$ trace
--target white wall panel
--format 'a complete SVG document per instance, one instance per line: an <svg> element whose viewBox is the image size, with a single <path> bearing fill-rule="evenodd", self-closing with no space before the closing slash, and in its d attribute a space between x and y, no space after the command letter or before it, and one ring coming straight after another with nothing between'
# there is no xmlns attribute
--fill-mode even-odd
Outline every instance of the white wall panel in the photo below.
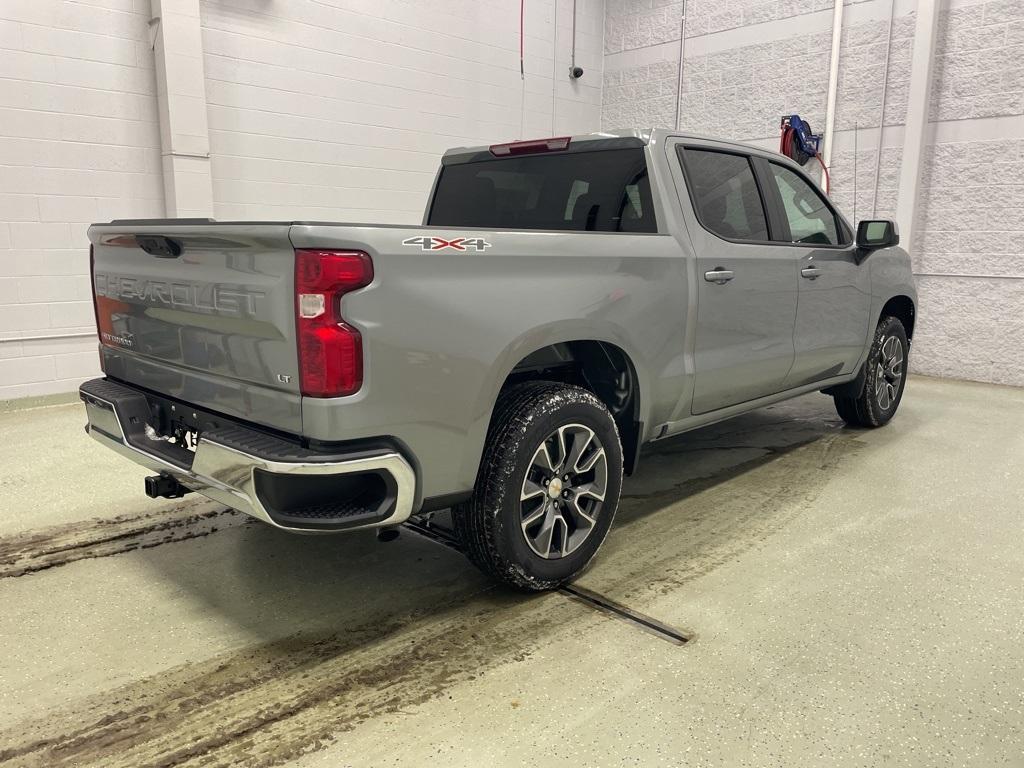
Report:
<svg viewBox="0 0 1024 768"><path fill-rule="evenodd" d="M311 219L396 223L419 222L440 155L447 147L598 130L600 124L605 0L578 0L577 63L586 69L581 81L569 80L572 0L526 0L525 82L519 73L519 3L514 0L202 0L195 34L201 42L215 216L224 219ZM1 0L0 5L0 399L70 390L97 372L85 229L90 221L164 216L165 206L149 0ZM27 336L80 334L86 337L17 342Z"/></svg>
<svg viewBox="0 0 1024 768"><path fill-rule="evenodd" d="M1024 317L1024 154L1024 3L1019 0L945 0L940 16L930 112L930 138L917 209L917 236L910 246L921 294L912 368L923 373L1024 386L1024 346L1019 318ZM810 120L815 131L823 130L831 30L832 0L688 0L679 128L777 148L779 116L795 112ZM898 174L901 161L916 3L909 0L846 0L841 49L836 132L832 169L832 199L850 217L895 216ZM681 32L665 22L666 9L682 5L671 0L607 0L602 127L671 126L674 122ZM883 100L885 109L881 160L875 173ZM886 68L890 6L895 10Z"/></svg>
<svg viewBox="0 0 1024 768"><path fill-rule="evenodd" d="M586 0L579 2L577 58L586 75L574 84L568 79L571 1L528 1L525 23L525 81L519 77L519 3L493 2L304 2L254 7L241 0L203 0L202 13L216 216L331 219L412 223L419 222L440 154L448 147L598 129L601 91L603 3Z"/></svg>
<svg viewBox="0 0 1024 768"><path fill-rule="evenodd" d="M162 215L163 201L159 163L159 137L152 57L148 49L148 6L140 11L131 0L105 0L101 3L54 0L2 0L0 8L0 399L71 390L82 379L98 373L88 273L87 224L97 219ZM83 335L42 341L9 341L20 337Z"/></svg>

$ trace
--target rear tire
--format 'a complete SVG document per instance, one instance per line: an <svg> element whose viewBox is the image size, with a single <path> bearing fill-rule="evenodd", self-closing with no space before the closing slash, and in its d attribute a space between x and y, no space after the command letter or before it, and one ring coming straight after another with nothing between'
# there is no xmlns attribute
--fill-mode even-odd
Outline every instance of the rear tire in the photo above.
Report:
<svg viewBox="0 0 1024 768"><path fill-rule="evenodd" d="M553 382L530 382L512 387L502 393L494 411L474 494L470 500L453 508L455 531L471 561L487 574L508 585L528 592L554 589L579 574L593 558L610 529L619 500L623 467L622 450L616 425L608 409L594 394L582 388Z"/></svg>
<svg viewBox="0 0 1024 768"><path fill-rule="evenodd" d="M835 408L840 417L851 426L873 428L885 425L895 414L901 401L907 377L909 344L904 326L898 318L887 315L879 321L866 363L866 374L863 389L857 397L834 395Z"/></svg>

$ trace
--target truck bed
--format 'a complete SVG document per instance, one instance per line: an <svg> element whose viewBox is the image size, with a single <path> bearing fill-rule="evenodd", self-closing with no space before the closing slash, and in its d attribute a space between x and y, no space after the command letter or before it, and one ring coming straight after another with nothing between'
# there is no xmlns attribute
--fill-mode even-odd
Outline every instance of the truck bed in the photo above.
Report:
<svg viewBox="0 0 1024 768"><path fill-rule="evenodd" d="M438 453L456 452L459 461L441 461L422 476L427 497L453 487L470 487L496 392L513 367L533 349L573 338L574 324L582 338L611 342L639 359L663 359L679 376L660 377L666 391L681 386L683 341L664 318L684 311L677 289L688 280L671 236L654 234L489 230L342 224L149 221L93 225L90 229L101 334L110 319L100 354L107 377L306 440L336 442L387 436L401 442L425 466ZM373 281L342 298L343 320L362 334L364 378L358 393L340 398L303 397L299 389L296 338L295 249L364 252L373 260ZM155 236L180 244L178 256L153 255L141 247Z"/></svg>

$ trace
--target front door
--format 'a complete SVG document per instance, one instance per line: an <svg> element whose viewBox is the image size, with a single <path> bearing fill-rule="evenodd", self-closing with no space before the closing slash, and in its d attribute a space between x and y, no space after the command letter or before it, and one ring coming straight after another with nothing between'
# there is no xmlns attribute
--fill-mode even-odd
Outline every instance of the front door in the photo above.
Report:
<svg viewBox="0 0 1024 768"><path fill-rule="evenodd" d="M676 146L692 208L699 224L691 233L696 256L697 312L694 359L694 388L691 413L701 414L779 392L794 361L793 329L797 310L797 280L793 254L772 242L763 199L748 155L688 144Z"/></svg>
<svg viewBox="0 0 1024 768"><path fill-rule="evenodd" d="M865 349L870 331L871 284L868 263L859 258L851 233L822 194L805 178L789 167L759 159L756 164L767 192L767 202L779 211L786 245L779 247L796 262L799 287L798 307L794 332L795 362L785 382L786 390L854 371Z"/></svg>

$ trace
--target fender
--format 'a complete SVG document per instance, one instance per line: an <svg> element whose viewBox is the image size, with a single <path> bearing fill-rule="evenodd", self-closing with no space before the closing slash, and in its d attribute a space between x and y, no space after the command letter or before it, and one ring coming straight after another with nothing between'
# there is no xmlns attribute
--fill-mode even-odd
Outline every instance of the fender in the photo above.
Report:
<svg viewBox="0 0 1024 768"><path fill-rule="evenodd" d="M478 470L492 413L502 386L519 362L531 354L551 345L579 341L596 341L619 347L629 360L635 373L640 407L635 419L640 425L640 438L635 445L623 446L627 469L631 472L644 439L643 428L650 421L647 417L650 406L650 383L649 376L635 349L627 340L623 332L613 324L595 324L593 319L568 319L539 326L528 331L512 341L501 350L491 367L488 378L472 408L477 417L466 441L466 447L462 459L463 474L474 479Z"/></svg>

